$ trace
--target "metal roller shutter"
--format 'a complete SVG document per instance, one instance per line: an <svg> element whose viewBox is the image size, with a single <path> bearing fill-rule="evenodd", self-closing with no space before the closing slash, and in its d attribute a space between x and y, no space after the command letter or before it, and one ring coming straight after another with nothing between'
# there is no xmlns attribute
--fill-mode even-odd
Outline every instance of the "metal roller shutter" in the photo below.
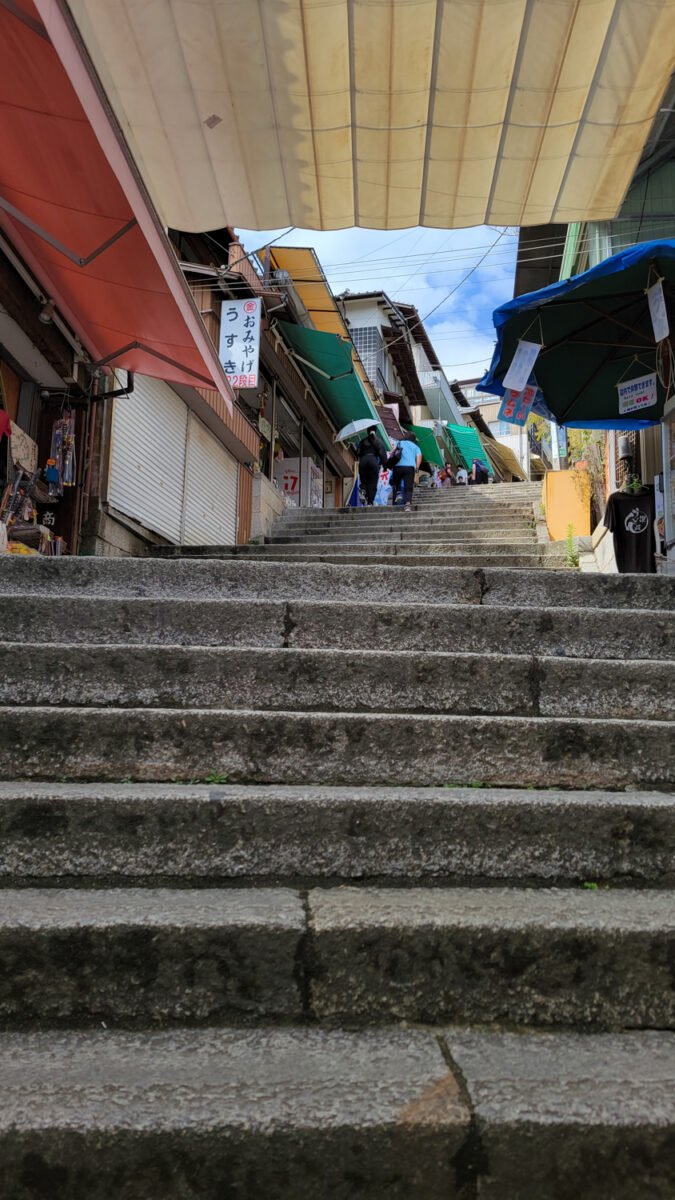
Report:
<svg viewBox="0 0 675 1200"><path fill-rule="evenodd" d="M238 463L195 416L190 414L188 427L182 543L186 545L230 545L236 543L237 512Z"/></svg>
<svg viewBox="0 0 675 1200"><path fill-rule="evenodd" d="M186 405L166 383L137 375L132 395L114 400L108 497L111 506L174 543L180 543L185 471L185 450L188 421L188 410Z"/></svg>

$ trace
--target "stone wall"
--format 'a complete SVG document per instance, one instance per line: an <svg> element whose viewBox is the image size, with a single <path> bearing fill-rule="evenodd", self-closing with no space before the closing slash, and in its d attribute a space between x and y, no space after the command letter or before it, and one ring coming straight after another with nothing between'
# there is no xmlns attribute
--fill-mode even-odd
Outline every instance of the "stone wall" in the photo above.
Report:
<svg viewBox="0 0 675 1200"><path fill-rule="evenodd" d="M285 502L282 494L262 473L256 473L253 478L252 512L251 527L251 540L255 540L269 535L275 522L283 513L285 509Z"/></svg>

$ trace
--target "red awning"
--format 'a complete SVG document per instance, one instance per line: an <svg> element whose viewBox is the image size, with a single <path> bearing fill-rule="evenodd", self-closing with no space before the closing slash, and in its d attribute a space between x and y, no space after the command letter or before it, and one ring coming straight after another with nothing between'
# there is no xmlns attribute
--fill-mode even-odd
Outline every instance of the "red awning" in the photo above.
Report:
<svg viewBox="0 0 675 1200"><path fill-rule="evenodd" d="M178 383L217 388L230 407L232 393L168 241L123 148L56 0L0 0L0 223L47 293L66 317L95 361Z"/></svg>

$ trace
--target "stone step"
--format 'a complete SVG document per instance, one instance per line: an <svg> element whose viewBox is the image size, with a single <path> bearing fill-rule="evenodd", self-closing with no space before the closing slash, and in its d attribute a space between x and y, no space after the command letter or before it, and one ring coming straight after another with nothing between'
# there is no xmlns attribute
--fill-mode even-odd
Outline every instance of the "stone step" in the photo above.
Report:
<svg viewBox="0 0 675 1200"><path fill-rule="evenodd" d="M534 529L512 529L479 534L469 531L427 529L407 531L392 530L359 531L355 533L328 533L324 531L315 534L306 532L277 534L265 538L265 544L282 545L286 544L305 545L338 545L342 544L380 546L399 544L418 546L430 544L457 547L459 552L471 550L492 552L502 546L530 546L538 543Z"/></svg>
<svg viewBox="0 0 675 1200"><path fill-rule="evenodd" d="M169 782L225 775L230 783L255 783L422 786L479 782L486 786L572 787L670 790L675 782L675 742L672 723L598 719L412 715L395 713L273 712L238 710L5 707L1 711L0 779Z"/></svg>
<svg viewBox="0 0 675 1200"><path fill-rule="evenodd" d="M476 550L472 553L446 553L443 547L439 553L415 552L410 547L374 549L368 552L364 546L351 548L346 546L325 549L297 546L290 547L261 546L245 548L250 552L245 555L238 553L241 548L237 548L236 556L255 562L270 561L292 561L313 563L351 564L370 570L371 566L395 562L398 567L414 568L435 565L483 570L492 567L526 570L553 569L568 569L563 553L544 546L511 553L495 553L488 549ZM231 551L204 547L199 557L205 559L213 559L234 557Z"/></svg>
<svg viewBox="0 0 675 1200"><path fill-rule="evenodd" d="M104 597L233 598L256 600L324 600L386 603L391 598L398 602L441 604L451 602L501 606L510 609L518 605L536 608L577 606L675 611L675 578L655 575L583 575L578 572L527 571L504 568L469 569L426 561L422 569L401 571L396 564L370 564L367 573L343 563L292 562L213 560L196 561L118 558L51 558L27 559L7 555L0 559L0 596L24 596L28 607L36 596ZM72 625L77 625L74 607Z"/></svg>
<svg viewBox="0 0 675 1200"><path fill-rule="evenodd" d="M297 978L296 959L307 923L299 893L283 888L211 889L127 888L118 889L0 888L0 1020L6 1028L10 1023L114 1021L118 1022L203 1021L220 1022L301 1017L302 997Z"/></svg>
<svg viewBox="0 0 675 1200"><path fill-rule="evenodd" d="M306 887L316 883L385 881L402 886L499 882L520 883L674 886L675 866L672 850L675 821L675 794L466 788L272 786L33 783L0 783L0 888L61 882L67 886L228 883Z"/></svg>
<svg viewBox="0 0 675 1200"><path fill-rule="evenodd" d="M489 508L483 510L469 511L465 509L438 510L427 506L420 508L414 505L410 512L397 505L348 510L331 513L324 510L303 510L295 513L287 512L277 522L277 526L328 526L332 528L374 526L389 522L405 525L426 522L430 524L449 522L477 527L504 524L514 519L521 519L525 522L531 522L534 518L532 507L528 506L506 510Z"/></svg>
<svg viewBox="0 0 675 1200"><path fill-rule="evenodd" d="M403 1020L439 1026L447 1022L614 1028L674 1028L675 1006L671 971L675 940L672 893L661 890L550 888L402 888L344 887L310 889L303 904L301 893L289 888L0 888L0 1018L4 1026L52 1023L247 1022L288 1019L329 1023L378 1025Z"/></svg>
<svg viewBox="0 0 675 1200"><path fill-rule="evenodd" d="M310 891L308 900L310 940L307 950L311 1014L319 1021L371 1023L404 1020L434 1024L448 1021L614 1028L675 1028L675 1002L670 967L675 946L672 893L660 891L557 889L342 888Z"/></svg>
<svg viewBox="0 0 675 1200"><path fill-rule="evenodd" d="M171 709L241 709L257 711L352 712L393 711L406 714L616 718L646 721L675 721L675 697L672 686L674 663L644 660L599 660L499 654L465 654L441 652L276 648L54 644L0 643L0 705Z"/></svg>
<svg viewBox="0 0 675 1200"><path fill-rule="evenodd" d="M121 1197L170 1200L203 1200L229 1193L239 1200L352 1200L358 1187L359 1200L450 1200L473 1194L498 1200L592 1197L596 1200L669 1200L672 1190L675 1077L675 1037L662 1031L580 1035L442 1030L440 1038L422 1030L227 1029L218 1030L49 1032L0 1034L0 1067L6 1096L0 1115L0 1162L7 1197L27 1200L117 1200Z"/></svg>
<svg viewBox="0 0 675 1200"><path fill-rule="evenodd" d="M533 654L559 657L607 659L675 659L675 623L665 610L588 607L548 608L512 607L508 610L486 604L414 604L397 601L397 587L391 596L384 592L381 601L310 601L215 599L80 596L77 600L77 620L73 622L73 603L70 597L35 595L28 605L21 596L0 596L0 637L14 642L61 643L67 635L68 644L223 646L247 646L418 651Z"/></svg>
<svg viewBox="0 0 675 1200"><path fill-rule="evenodd" d="M537 553L544 556L559 557L567 553L564 543L537 543L529 534L524 540L519 533L518 540L508 536L503 540L491 542L481 542L451 537L443 539L420 535L407 539L403 542L386 540L376 536L354 534L339 538L322 539L321 536L299 539L288 543L276 544L247 545L234 548L234 556L244 558L267 552L280 555L306 549L308 554L321 553L345 554L372 551L376 550L382 556L389 554L398 556L401 552L412 555L485 554L492 556ZM190 553L201 550L205 554L226 551L224 547L191 548Z"/></svg>

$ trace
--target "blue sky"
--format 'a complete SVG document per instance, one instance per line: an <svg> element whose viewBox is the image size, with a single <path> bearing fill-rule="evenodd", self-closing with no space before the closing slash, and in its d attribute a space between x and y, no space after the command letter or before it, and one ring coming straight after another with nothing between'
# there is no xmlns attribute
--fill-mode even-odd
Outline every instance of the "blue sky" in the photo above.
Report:
<svg viewBox="0 0 675 1200"><path fill-rule="evenodd" d="M279 240L280 245L313 246L335 292L385 289L392 299L414 304L423 317L441 301L442 305L424 322L449 379L465 379L480 375L490 362L494 341L492 310L512 297L518 230L482 226L463 230L439 230L416 228L403 231L375 231L355 228L341 231L321 232L295 229ZM249 252L280 236L282 230L258 231L236 230ZM464 283L464 279L484 255L488 256ZM458 290L448 300L444 297L460 283Z"/></svg>

